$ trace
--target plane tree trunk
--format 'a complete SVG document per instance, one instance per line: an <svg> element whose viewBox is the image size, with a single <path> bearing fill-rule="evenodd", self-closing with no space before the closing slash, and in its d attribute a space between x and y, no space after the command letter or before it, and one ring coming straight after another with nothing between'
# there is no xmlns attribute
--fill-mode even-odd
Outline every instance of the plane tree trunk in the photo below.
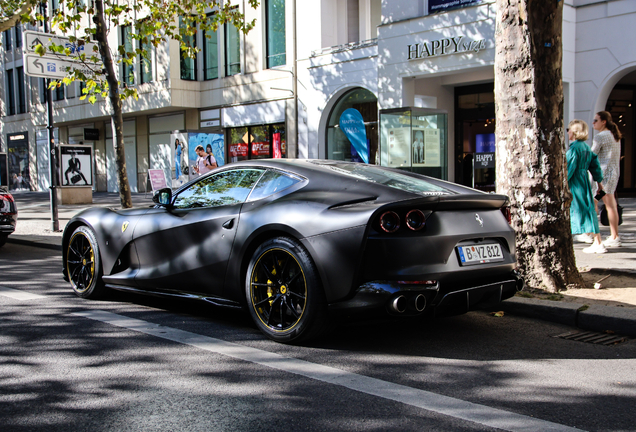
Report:
<svg viewBox="0 0 636 432"><path fill-rule="evenodd" d="M123 131L123 123L122 102L120 95L117 75L115 71L115 65L108 44L103 4L103 0L95 0L95 13L93 17L93 21L96 25L96 41L99 46L100 55L106 71L105 75L109 86L109 99L111 103L113 111L111 117L111 121L114 127L114 143L116 163L119 195L122 208L132 208L131 192L127 175Z"/></svg>
<svg viewBox="0 0 636 432"><path fill-rule="evenodd" d="M562 27L563 1L527 0L497 0L495 72L496 132L497 152L497 191L509 196L512 209L512 225L516 232L518 262L528 285L554 292L569 286L582 286L583 282L576 266L570 224L569 210L571 198L567 182L563 115L562 56Z"/></svg>

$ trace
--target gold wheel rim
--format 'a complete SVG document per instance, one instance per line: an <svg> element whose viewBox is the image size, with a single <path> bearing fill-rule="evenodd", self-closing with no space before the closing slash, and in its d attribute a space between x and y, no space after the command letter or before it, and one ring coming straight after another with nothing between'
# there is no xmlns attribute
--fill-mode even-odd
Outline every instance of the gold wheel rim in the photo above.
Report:
<svg viewBox="0 0 636 432"><path fill-rule="evenodd" d="M263 252L258 258L252 270L250 277L250 297L251 304L260 322L270 330L278 333L290 331L298 325L306 311L307 293L307 286L304 273L297 259L289 252L280 248L274 248Z"/></svg>
<svg viewBox="0 0 636 432"><path fill-rule="evenodd" d="M95 274L95 256L94 251L89 239L86 234L80 231L74 234L69 242L66 258L67 269L67 273L72 286L75 291L82 293L88 290L92 285Z"/></svg>

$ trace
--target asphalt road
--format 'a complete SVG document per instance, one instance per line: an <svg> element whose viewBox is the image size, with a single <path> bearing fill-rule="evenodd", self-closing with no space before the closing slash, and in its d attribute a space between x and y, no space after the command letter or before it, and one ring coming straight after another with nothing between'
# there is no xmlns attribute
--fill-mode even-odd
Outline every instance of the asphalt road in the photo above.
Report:
<svg viewBox="0 0 636 432"><path fill-rule="evenodd" d="M509 316L497 318L484 311L431 322L341 323L331 335L303 346L286 346L266 340L255 328L247 314L199 303L150 298L117 293L105 302L78 299L62 279L59 252L7 243L0 251L0 429L4 431L71 430L112 431L145 430L195 431L378 430L442 430L465 431L488 430L636 430L636 340L608 347L551 337L575 329L551 323Z"/></svg>

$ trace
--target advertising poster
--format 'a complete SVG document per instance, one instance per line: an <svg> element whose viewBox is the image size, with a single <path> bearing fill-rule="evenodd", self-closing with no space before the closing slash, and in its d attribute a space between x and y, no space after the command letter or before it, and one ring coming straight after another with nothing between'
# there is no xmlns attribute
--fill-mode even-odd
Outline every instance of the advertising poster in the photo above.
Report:
<svg viewBox="0 0 636 432"><path fill-rule="evenodd" d="M29 178L30 180L28 145L28 135L26 131L21 133L7 134L8 142L8 151L7 156L8 160L9 190L30 190Z"/></svg>
<svg viewBox="0 0 636 432"><path fill-rule="evenodd" d="M494 132L489 134L476 134L476 153L494 153L496 150L496 141Z"/></svg>
<svg viewBox="0 0 636 432"><path fill-rule="evenodd" d="M353 108L348 108L341 114L339 121L339 126L351 143L351 148L352 160L367 163L369 162L369 149L368 140L366 134L366 130L363 117L359 111Z"/></svg>
<svg viewBox="0 0 636 432"><path fill-rule="evenodd" d="M411 150L410 152L411 143L410 128L393 128L388 131L388 141L389 145L388 154L388 166L395 167L411 167Z"/></svg>
<svg viewBox="0 0 636 432"><path fill-rule="evenodd" d="M281 136L279 132L273 134L273 158L282 158Z"/></svg>
<svg viewBox="0 0 636 432"><path fill-rule="evenodd" d="M198 156L195 151L197 146L201 145L206 153L213 156L219 168L225 164L225 152L224 135L219 133L188 132L188 143L189 147L188 154L189 161L190 179L191 179L198 175L193 171L192 166L196 163Z"/></svg>
<svg viewBox="0 0 636 432"><path fill-rule="evenodd" d="M427 128L423 130L424 132L424 151L426 155L424 166L433 167L437 167L441 166L441 153L440 130L435 128Z"/></svg>
<svg viewBox="0 0 636 432"><path fill-rule="evenodd" d="M176 188L189 181L189 176L190 172L188 157L188 148L189 146L187 133L177 132L173 132L171 135L171 153L172 159L171 168L171 179L172 187Z"/></svg>
<svg viewBox="0 0 636 432"><path fill-rule="evenodd" d="M424 143L425 129L413 128L412 133L412 166L425 166L426 158Z"/></svg>
<svg viewBox="0 0 636 432"><path fill-rule="evenodd" d="M252 149L252 157L257 158L268 158L270 155L270 146L269 142L253 142L251 143Z"/></svg>
<svg viewBox="0 0 636 432"><path fill-rule="evenodd" d="M62 174L62 186L92 186L92 158L93 150L91 145L60 145L60 162Z"/></svg>

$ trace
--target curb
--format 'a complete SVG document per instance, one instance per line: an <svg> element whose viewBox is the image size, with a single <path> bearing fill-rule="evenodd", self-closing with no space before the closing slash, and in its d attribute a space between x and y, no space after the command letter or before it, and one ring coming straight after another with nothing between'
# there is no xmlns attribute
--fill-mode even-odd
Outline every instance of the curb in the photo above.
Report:
<svg viewBox="0 0 636 432"><path fill-rule="evenodd" d="M592 305L586 308L585 305L570 303L561 303L553 301L519 297L514 297L502 302L498 308L505 312L516 315L539 319L580 328L586 330L603 332L609 330L624 336L636 337L636 310L611 306Z"/></svg>
<svg viewBox="0 0 636 432"><path fill-rule="evenodd" d="M21 238L16 238L9 236L6 243L11 243L23 245L27 246L43 248L58 251L62 251L62 246L57 244L50 243L30 240L25 240Z"/></svg>

